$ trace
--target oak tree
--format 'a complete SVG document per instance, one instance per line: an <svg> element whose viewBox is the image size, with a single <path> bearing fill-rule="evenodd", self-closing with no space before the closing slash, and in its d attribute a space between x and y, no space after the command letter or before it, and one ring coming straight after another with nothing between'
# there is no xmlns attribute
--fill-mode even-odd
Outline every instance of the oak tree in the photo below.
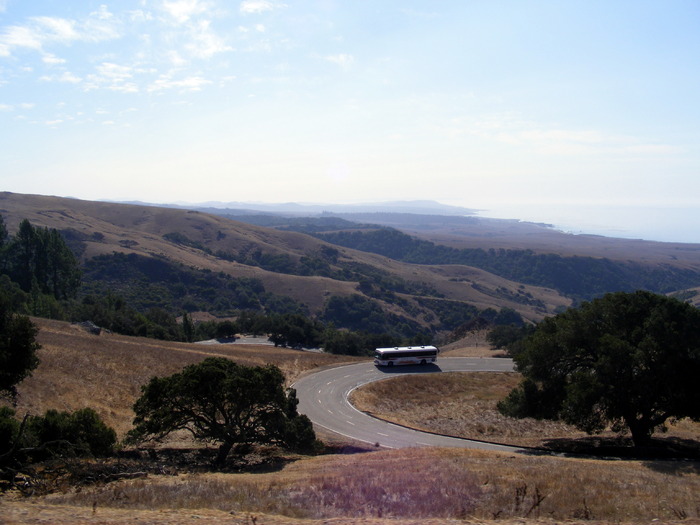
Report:
<svg viewBox="0 0 700 525"><path fill-rule="evenodd" d="M589 433L598 432L609 426L616 431L629 429L635 446L647 445L655 429L662 428L669 419L687 417L700 420L700 390L697 383L700 372L700 310L691 305L672 298L644 291L611 293L541 322L533 334L524 340L523 349L513 356L517 367L525 379L498 407L504 414L519 417L533 417L563 420Z"/></svg>
<svg viewBox="0 0 700 525"><path fill-rule="evenodd" d="M161 440L171 433L180 430L188 431L197 441L219 443L217 463L222 464L235 444L274 443L301 449L310 448L316 440L310 420L296 411L297 402L295 391L284 389L284 377L280 369L272 365L253 367L243 366L224 358L208 358L200 363L186 367L180 372L167 377L154 377L142 389L142 394L133 407L135 412L134 427L129 436L130 441Z"/></svg>

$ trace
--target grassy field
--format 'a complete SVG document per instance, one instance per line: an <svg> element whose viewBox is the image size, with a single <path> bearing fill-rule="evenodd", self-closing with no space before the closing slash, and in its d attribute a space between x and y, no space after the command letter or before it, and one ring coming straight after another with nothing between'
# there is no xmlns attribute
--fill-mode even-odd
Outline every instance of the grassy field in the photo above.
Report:
<svg viewBox="0 0 700 525"><path fill-rule="evenodd" d="M515 419L503 416L496 409L497 402L502 399L520 382L521 376L516 373L482 373L449 373L441 374L438 381L431 375L409 375L372 383L353 391L351 400L355 407L377 417L411 427L438 433L473 439L532 447L556 446L557 442L575 439L584 443L606 440L628 441L629 436L605 432L593 438L571 426L560 422L535 420L531 418ZM686 419L669 425L667 432L656 435L666 440L698 440L700 436L700 424Z"/></svg>
<svg viewBox="0 0 700 525"><path fill-rule="evenodd" d="M377 524L498 523L503 525L545 523L700 523L700 462L684 461L577 459L556 456L504 454L472 450L434 449L375 450L336 440L330 453L313 457L293 456L267 448L256 452L273 458L267 469L244 472L212 472L205 470L163 468L161 474L150 473L131 479L69 487L49 494L29 497L7 492L0 500L0 524L145 523L176 525L183 523L244 524ZM107 334L92 336L69 324L40 320L41 364L32 378L21 384L18 412L39 412L48 408L73 409L92 405L122 435L129 429L132 416L130 408L144 382L154 374L168 374L210 355L223 355L245 364L275 363L283 369L289 382L315 368L351 361L342 357L257 346L166 343ZM478 403L492 403L518 379L512 375L485 374L449 409L453 415L435 418L433 423L467 410L475 391L482 391ZM452 355L494 355L482 342L470 347L454 347L446 352ZM456 392L452 375L441 375L438 388ZM513 428L509 437L501 436L504 441L516 440L521 431ZM482 432L496 433L499 425L483 426ZM126 460L119 460L111 466L126 468ZM527 432L545 432L534 427ZM429 387L416 385L417 391Z"/></svg>

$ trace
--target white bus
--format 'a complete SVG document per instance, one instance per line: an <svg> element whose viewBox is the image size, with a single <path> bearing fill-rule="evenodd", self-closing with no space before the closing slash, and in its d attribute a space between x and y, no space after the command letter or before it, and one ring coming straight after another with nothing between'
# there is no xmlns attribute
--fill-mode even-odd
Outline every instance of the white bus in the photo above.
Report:
<svg viewBox="0 0 700 525"><path fill-rule="evenodd" d="M436 362L437 357L439 353L439 349L434 346L418 346L414 347L377 348L375 351L375 357L374 362L375 366L387 366L415 364L423 365Z"/></svg>

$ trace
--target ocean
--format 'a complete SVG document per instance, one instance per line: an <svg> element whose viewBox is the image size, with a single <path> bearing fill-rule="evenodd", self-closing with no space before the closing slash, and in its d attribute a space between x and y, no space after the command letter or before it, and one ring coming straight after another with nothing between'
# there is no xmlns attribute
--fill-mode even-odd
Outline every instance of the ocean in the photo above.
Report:
<svg viewBox="0 0 700 525"><path fill-rule="evenodd" d="M531 222L551 224L555 229L572 234L590 234L611 237L667 242L700 243L700 208L690 207L607 206L548 205L526 206L505 206L479 210L478 216L503 219L516 219Z"/></svg>

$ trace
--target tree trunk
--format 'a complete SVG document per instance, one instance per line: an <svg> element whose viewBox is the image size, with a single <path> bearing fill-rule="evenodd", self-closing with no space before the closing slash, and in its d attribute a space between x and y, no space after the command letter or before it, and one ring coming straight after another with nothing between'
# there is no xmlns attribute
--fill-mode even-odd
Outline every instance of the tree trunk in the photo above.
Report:
<svg viewBox="0 0 700 525"><path fill-rule="evenodd" d="M635 447L639 447L648 446L651 441L651 437L653 429L652 425L643 419L633 419L627 421L628 426L630 429Z"/></svg>
<svg viewBox="0 0 700 525"><path fill-rule="evenodd" d="M222 442L218 450L217 455L215 462L216 466L220 466L224 465L227 458L229 454L235 443L232 441L229 440Z"/></svg>

